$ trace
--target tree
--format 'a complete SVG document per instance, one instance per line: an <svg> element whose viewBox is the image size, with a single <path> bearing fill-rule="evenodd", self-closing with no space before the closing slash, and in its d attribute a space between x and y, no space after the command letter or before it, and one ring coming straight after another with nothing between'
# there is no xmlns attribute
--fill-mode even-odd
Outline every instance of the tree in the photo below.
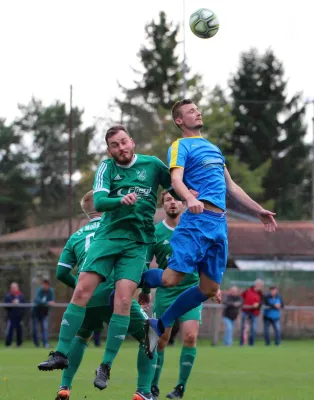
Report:
<svg viewBox="0 0 314 400"><path fill-rule="evenodd" d="M40 100L33 98L29 104L25 105L19 105L19 109L22 115L15 121L15 125L18 129L20 135L30 135L33 140L31 154L31 159L36 178L37 190L37 197L36 202L38 215L41 221L46 221L52 218L65 216L67 212L67 201L68 157L68 146L69 114L66 110L65 104L58 102L45 107ZM72 114L73 138L73 172L87 167L91 163L92 158L88 151L89 143L93 136L95 130L93 126L82 129L82 118L83 110L73 107ZM75 197L74 191L74 204L76 204Z"/></svg>
<svg viewBox="0 0 314 400"><path fill-rule="evenodd" d="M21 135L17 133L11 125L6 125L4 120L0 118L0 185L1 189L0 193L0 234L9 233L25 227L25 221L27 213L31 206L31 190L32 180L27 171L27 155L21 143Z"/></svg>
<svg viewBox="0 0 314 400"><path fill-rule="evenodd" d="M234 118L231 112L231 105L227 100L222 89L216 86L211 93L207 94L205 98L208 103L203 103L203 118L204 126L202 130L203 136L219 147L226 159L227 167L234 181L240 185L248 194L258 200L262 200L264 194L264 190L262 186L262 182L271 164L267 161L257 168L251 171L248 165L241 160L238 155L232 153L232 135L235 124ZM236 205L232 204L233 209Z"/></svg>
<svg viewBox="0 0 314 400"><path fill-rule="evenodd" d="M307 189L309 173L309 147L304 142L306 131L304 120L305 108L301 101L301 94L297 94L289 99L286 93L287 83L284 77L284 69L282 64L275 56L272 50L268 50L262 55L258 54L257 50L253 49L241 55L239 69L230 81L232 104L232 113L235 119L235 128L231 137L232 151L236 155L253 170L268 162L270 163L270 167L263 180L266 201L273 200L275 209L280 218L302 218L307 216L309 210L308 206L301 208L300 204L308 204L309 198Z"/></svg>
<svg viewBox="0 0 314 400"><path fill-rule="evenodd" d="M137 147L137 151L142 151L146 153L155 155L165 162L167 157L167 149L175 139L181 136L180 132L173 122L170 111L174 103L179 99L183 83L182 68L178 55L178 26L168 22L165 13L161 11L158 22L153 21L146 26L146 43L140 49L139 56L143 72L134 71L141 78L134 82L135 87L131 89L123 88L124 99L115 101L121 113L121 122L127 126L135 140ZM194 102L200 105L203 111L204 128L202 131L203 135L221 148L222 152L228 154L228 166L232 175L234 170L241 186L242 182L249 194L263 196L263 191L261 183L270 164L266 163L254 172L254 182L247 179L249 168L244 162L238 163L240 157L231 155L232 146L231 139L234 126L234 119L231 113L231 108L223 93L222 89L217 87L210 91L204 86L200 75L191 75L187 64L185 68L187 81L187 97L193 98Z"/></svg>
<svg viewBox="0 0 314 400"><path fill-rule="evenodd" d="M179 26L167 21L165 12L160 12L158 22L152 21L145 26L146 38L146 44L142 46L138 54L140 62L143 68L143 72L138 71L134 71L139 78L133 82L136 87L129 89L121 87L122 91L122 99L116 99L115 105L120 109L121 120L129 129L136 142L138 149L146 152L154 151L154 144L155 138L161 135L167 123L167 118L173 104L179 99L183 84L182 67L178 54L178 38ZM197 103L201 98L203 87L200 75L189 76L189 67L185 65L188 92Z"/></svg>

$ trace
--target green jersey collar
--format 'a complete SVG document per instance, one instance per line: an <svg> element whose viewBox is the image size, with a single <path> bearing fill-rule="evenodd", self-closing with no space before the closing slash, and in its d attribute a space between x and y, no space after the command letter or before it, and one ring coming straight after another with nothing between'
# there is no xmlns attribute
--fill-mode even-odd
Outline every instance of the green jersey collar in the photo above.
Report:
<svg viewBox="0 0 314 400"><path fill-rule="evenodd" d="M125 165L121 165L117 163L116 162L117 166L119 166L121 168L129 168L133 166L137 160L137 158L138 158L136 154L134 154L133 160L129 163L131 164Z"/></svg>
<svg viewBox="0 0 314 400"><path fill-rule="evenodd" d="M165 218L162 222L165 226L167 228L172 231L176 230L175 229L174 227L171 227L167 224Z"/></svg>

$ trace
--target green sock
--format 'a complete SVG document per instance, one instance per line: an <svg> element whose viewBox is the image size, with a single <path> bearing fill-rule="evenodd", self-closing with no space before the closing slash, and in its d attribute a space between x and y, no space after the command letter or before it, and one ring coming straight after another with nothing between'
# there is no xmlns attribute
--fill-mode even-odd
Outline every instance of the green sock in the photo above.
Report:
<svg viewBox="0 0 314 400"><path fill-rule="evenodd" d="M86 308L70 303L67 308L67 309L63 315L59 335L59 340L58 345L56 350L66 356L69 353L72 342L83 322L85 315Z"/></svg>
<svg viewBox="0 0 314 400"><path fill-rule="evenodd" d="M61 386L67 386L70 390L72 386L72 381L76 373L76 372L80 365L87 345L86 341L80 337L76 336L72 342L68 356L69 364L68 368L63 371L62 378Z"/></svg>
<svg viewBox="0 0 314 400"><path fill-rule="evenodd" d="M144 343L140 343L139 346L137 362L138 377L137 390L141 390L144 393L149 393L151 390L152 382L154 375L155 370L154 367L157 361L157 353L155 350L153 359L149 359L145 353L145 347Z"/></svg>
<svg viewBox="0 0 314 400"><path fill-rule="evenodd" d="M197 351L196 347L191 348L183 346L182 349L180 359L180 372L179 376L178 385L182 384L185 387L193 366Z"/></svg>
<svg viewBox="0 0 314 400"><path fill-rule="evenodd" d="M160 351L162 352L157 352L157 358L155 371L154 376L152 383L152 386L156 386L158 389L159 381L164 362L164 350Z"/></svg>
<svg viewBox="0 0 314 400"><path fill-rule="evenodd" d="M111 366L119 350L121 345L125 338L127 333L130 320L130 316L126 316L117 314L113 314L111 318L108 326L107 339L106 347L102 362L104 364L108 364Z"/></svg>

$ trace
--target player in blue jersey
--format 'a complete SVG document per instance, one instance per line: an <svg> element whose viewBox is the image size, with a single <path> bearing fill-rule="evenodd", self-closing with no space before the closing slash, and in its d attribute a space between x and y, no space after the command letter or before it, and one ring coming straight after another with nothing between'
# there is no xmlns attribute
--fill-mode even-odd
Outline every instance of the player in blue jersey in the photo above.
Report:
<svg viewBox="0 0 314 400"><path fill-rule="evenodd" d="M208 299L217 296L226 266L228 253L228 237L226 217L226 193L250 212L258 216L267 231L272 233L277 227L273 212L264 209L247 195L232 179L226 167L224 158L219 148L204 138L200 132L203 125L201 112L191 99L185 99L173 105L172 116L175 123L182 133L182 138L175 141L171 146L168 152L168 161L171 172L172 187L180 197L187 202L187 211L183 214L171 240L172 254L168 261L168 267L164 270L151 270L144 273L144 282L147 287L169 287L178 284L183 278L185 274L190 274L198 270L200 277L200 283L182 293L158 320L152 319L146 321L146 339L147 355L151 356L157 344L159 338L167 327L175 320ZM190 188L199 193L196 199L190 192Z"/></svg>

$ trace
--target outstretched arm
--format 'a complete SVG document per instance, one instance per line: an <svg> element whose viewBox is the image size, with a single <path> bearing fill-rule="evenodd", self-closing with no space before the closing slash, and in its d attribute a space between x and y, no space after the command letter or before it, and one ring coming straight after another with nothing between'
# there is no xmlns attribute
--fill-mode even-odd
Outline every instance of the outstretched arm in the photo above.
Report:
<svg viewBox="0 0 314 400"><path fill-rule="evenodd" d="M274 232L277 228L277 224L274 218L276 214L270 211L264 209L247 195L242 188L239 187L232 179L226 167L224 172L228 194L238 203L243 206L251 213L256 214L261 221L264 225L266 231L270 232Z"/></svg>

